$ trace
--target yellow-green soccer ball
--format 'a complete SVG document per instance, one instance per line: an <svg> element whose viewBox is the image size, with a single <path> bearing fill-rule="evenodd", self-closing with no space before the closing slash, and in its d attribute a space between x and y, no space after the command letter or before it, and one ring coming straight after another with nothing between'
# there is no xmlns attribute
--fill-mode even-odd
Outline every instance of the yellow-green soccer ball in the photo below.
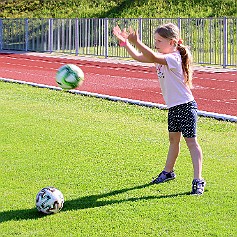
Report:
<svg viewBox="0 0 237 237"><path fill-rule="evenodd" d="M59 68L56 74L56 81L59 86L63 89L67 90L74 89L82 84L82 83L84 79L84 73L81 68L73 64L66 64Z"/></svg>

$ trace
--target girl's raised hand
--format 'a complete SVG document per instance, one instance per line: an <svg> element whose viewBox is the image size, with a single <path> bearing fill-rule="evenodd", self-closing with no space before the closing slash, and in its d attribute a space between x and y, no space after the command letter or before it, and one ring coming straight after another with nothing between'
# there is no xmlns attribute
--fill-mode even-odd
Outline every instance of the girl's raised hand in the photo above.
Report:
<svg viewBox="0 0 237 237"><path fill-rule="evenodd" d="M129 34L126 30L126 29L125 27L122 31L118 25L117 26L113 28L113 34L118 38L120 46L125 46L126 44L126 42L127 38L130 42L135 44L139 39L138 31L134 31L130 26L129 29Z"/></svg>
<svg viewBox="0 0 237 237"><path fill-rule="evenodd" d="M131 27L129 27L129 31L128 40L132 43L136 43L139 39L138 31L134 31Z"/></svg>
<svg viewBox="0 0 237 237"><path fill-rule="evenodd" d="M128 35L126 31L126 28L125 28L121 31L120 27L117 25L117 26L113 28L113 34L119 39L120 45L123 44L127 43L126 42L127 37L128 39Z"/></svg>

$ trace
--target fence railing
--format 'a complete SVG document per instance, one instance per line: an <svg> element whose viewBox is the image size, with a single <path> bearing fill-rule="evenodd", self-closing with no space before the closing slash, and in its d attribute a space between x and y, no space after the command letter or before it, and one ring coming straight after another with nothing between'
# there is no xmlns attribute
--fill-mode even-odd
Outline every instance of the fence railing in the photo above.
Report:
<svg viewBox="0 0 237 237"><path fill-rule="evenodd" d="M19 50L23 51L54 52L68 53L78 55L91 55L107 57L121 57L130 58L125 50L119 47L116 39L112 33L113 27L117 24L123 27L131 26L139 30L141 39L146 44L152 48L154 44L154 31L157 26L169 22L173 22L179 26L184 44L189 45L193 55L194 63L198 64L215 65L226 67L230 66L237 67L237 18L227 18L222 18L134 18L130 19L120 18L116 19L108 18L99 19L101 18L51 19L0 19L0 50Z"/></svg>

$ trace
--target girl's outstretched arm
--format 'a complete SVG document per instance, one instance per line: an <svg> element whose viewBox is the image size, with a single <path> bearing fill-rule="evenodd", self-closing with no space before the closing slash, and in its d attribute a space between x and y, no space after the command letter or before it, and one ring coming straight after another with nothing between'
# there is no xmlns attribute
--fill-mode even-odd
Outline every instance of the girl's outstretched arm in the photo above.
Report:
<svg viewBox="0 0 237 237"><path fill-rule="evenodd" d="M129 41L134 44L137 48L143 55L146 59L148 61L154 63L162 64L167 65L166 59L165 58L163 54L157 53L155 52L150 48L146 45L140 41L138 33L138 31L134 31L131 27L129 31L131 31L130 32L127 38L128 38Z"/></svg>
<svg viewBox="0 0 237 237"><path fill-rule="evenodd" d="M134 59L141 62L149 63L153 63L153 61L151 61L141 53L139 52L129 43L128 39L129 35L126 31L126 28L122 30L118 27L120 26L117 26L113 28L113 34L118 38L120 46L121 46L125 47L130 56Z"/></svg>

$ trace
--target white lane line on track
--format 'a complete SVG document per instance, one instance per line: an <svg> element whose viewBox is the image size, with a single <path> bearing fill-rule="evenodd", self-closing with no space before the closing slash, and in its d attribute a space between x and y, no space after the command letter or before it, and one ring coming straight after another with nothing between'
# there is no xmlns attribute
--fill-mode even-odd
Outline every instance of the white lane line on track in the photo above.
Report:
<svg viewBox="0 0 237 237"><path fill-rule="evenodd" d="M62 65L63 65L67 62L58 62L57 59L66 60L75 60L75 62L78 66L82 67L95 68L105 68L103 67L99 67L98 65L94 65L82 64L78 63L83 59L62 58L52 57L48 57L51 59L55 59L56 61L57 62L51 61L46 60L48 59L43 59L43 57L40 59L19 58L15 57L8 57L0 56L0 58L9 59L31 61L31 62L50 63L48 64L56 63ZM134 70L134 68L128 69L124 69L124 67L128 66L132 66L134 65L121 64L115 63L115 65L119 68L110 68L109 65L106 68L106 70L125 70L128 72L144 73L145 74L151 73L155 73L155 72L139 70L139 68L138 66L138 70ZM223 82L230 82L232 83L237 82L237 81L233 81L232 79L228 80L224 79L226 80L211 78L205 78L193 76L196 78L203 80L213 80ZM226 75L230 74L228 75L236 76L237 74L233 74L232 72L222 72ZM205 73L206 71L197 69L196 71ZM142 66L142 68L150 69L151 67L146 66ZM93 63L93 61L89 61L85 59L88 63ZM213 71L215 72L211 72L212 75L217 72ZM210 73L209 71L206 72ZM96 60L95 63L97 63ZM21 65L20 63L19 67Z"/></svg>
<svg viewBox="0 0 237 237"><path fill-rule="evenodd" d="M141 70L127 69L122 68L124 67L120 67L117 65L119 67L115 68L109 67L109 64L107 68L106 66L106 70L123 70L127 72L131 72L142 73L147 74L151 72ZM26 67L26 66L38 68L41 66L33 65L33 66L25 64L20 64L8 62L2 62L2 64L4 64L16 66L22 66ZM103 69L105 67L101 67L96 65L82 64L78 63L76 64L80 67L91 68L99 69ZM51 63L63 65L66 63L62 62L52 62L41 60L35 60L23 59L26 60L34 62L46 63L53 64ZM0 58L4 58L2 57L0 57ZM41 67L44 68L46 67ZM13 59L12 57L11 59ZM17 59L16 57L15 59ZM58 66L57 68L59 68Z"/></svg>
<svg viewBox="0 0 237 237"><path fill-rule="evenodd" d="M234 102L230 101L232 102L228 101L232 99L220 100L214 99L210 99L199 97L196 96L196 100L210 101L209 102L209 103L216 102L214 103L218 102L217 103L227 104L236 105L236 102Z"/></svg>
<svg viewBox="0 0 237 237"><path fill-rule="evenodd" d="M35 76L39 77L48 78L49 78L49 75L42 74L36 73L38 74L26 72L16 71L9 70L5 69L4 72L7 72L17 74L22 74L32 76L36 77ZM1 72L2 71L4 70L0 68Z"/></svg>
<svg viewBox="0 0 237 237"><path fill-rule="evenodd" d="M159 85L159 83L158 79L146 79L142 78L128 77L112 75L108 75L107 73L106 77L114 78L125 79L130 81L133 80L138 81L142 81L147 82L145 81L152 82ZM231 92L231 90L219 88L203 87L201 87L197 85L193 88L196 89L206 89L217 90ZM25 73L29 75L33 75L35 76L36 74L25 72L21 72L13 70L5 69L5 71L15 73ZM89 75L96 76L96 77L99 76L99 77L103 76L102 74L94 73L88 73ZM38 74L37 72L37 76L48 77L43 74ZM44 67L33 66L31 67L37 68L44 69ZM54 68L49 68L50 70L54 71L58 70ZM11 64L15 66L17 65ZM235 92L234 90L233 92Z"/></svg>
<svg viewBox="0 0 237 237"><path fill-rule="evenodd" d="M195 96L197 100L209 101L209 103L215 102L222 103L231 104L235 105L236 103L236 99L225 99L221 100L213 99L209 99ZM106 84L104 83L88 82L88 86L92 85L94 86L98 85L103 87L119 89L124 89L122 86L116 85L111 86L110 84L106 83ZM36 74L29 73L27 72L21 72L17 71L5 70L7 72L12 72L17 73L21 75L23 74L27 76L36 76ZM133 90L144 92L148 92L147 90L139 89L141 88L129 87L127 86L125 89L129 90ZM149 90L149 93L154 94L152 93L161 95L163 94L159 91L155 91ZM45 78L49 78L49 75L41 74L37 74L40 77ZM120 78L128 80L131 79L133 79L135 78L119 77ZM102 76L99 74L95 74L91 73L92 77L95 76ZM112 77L116 78L116 76L113 76L107 75L107 77ZM158 81L153 81L156 83L158 83ZM135 79L135 80L139 80L138 79ZM139 79L140 80L142 80L143 79ZM14 80L13 78L12 80ZM232 101L229 101L230 100Z"/></svg>
<svg viewBox="0 0 237 237"><path fill-rule="evenodd" d="M228 80L223 80L211 78L193 77L195 78L203 80L212 80L224 82L228 82L232 83L236 81ZM231 90L227 89L218 88L206 87L199 87L202 89L208 89L212 90L221 91L232 92ZM25 67L30 66L25 64L20 64L5 62L5 64L15 66L20 66ZM34 65L29 67L34 68L44 69L46 67ZM157 81L158 83L158 79L149 79L149 81ZM144 79L139 78L135 78L140 81L144 81ZM48 69L51 70L57 70L57 68L52 68L52 67ZM117 70L121 70L121 68L112 69L114 68L107 68L110 69ZM92 66L86 66L86 67L95 68ZM127 77L119 77L124 79ZM129 72L132 70L125 70ZM65 63L59 63L63 65ZM78 65L80 66L84 66L86 65ZM150 73L148 72L142 72L145 73ZM94 75L98 75L100 74L96 74ZM100 68L99 66L98 68Z"/></svg>
<svg viewBox="0 0 237 237"><path fill-rule="evenodd" d="M123 86L115 85L111 85L108 83L102 83L98 82L98 83L89 81L91 82L87 82L89 86L90 85L98 85L103 87L120 89L135 90L141 91L143 92L147 92L146 90L141 89L133 87L128 87L124 88ZM37 73L37 74L27 72L23 72L10 70L4 70L5 71L3 72L19 74L21 75L23 74L26 76L24 77L30 76L34 76L35 78L36 74L38 78L47 78L51 77L49 75L41 74ZM119 79L125 79L130 81L130 83L132 79L133 80L137 81L138 80L142 81L146 81L148 80L137 78L139 79L133 78L123 77L119 77ZM89 74L93 77L100 77L104 75L91 73ZM118 78L117 76L113 76L107 75L107 78ZM152 91L150 90L149 92L152 93L161 94L160 92ZM158 81L154 81L151 82L153 83L155 82L156 85L156 82L158 86L159 86ZM53 74L51 78L53 78L54 75ZM1 68L0 70L2 70L3 71ZM16 79L11 79L14 80Z"/></svg>
<svg viewBox="0 0 237 237"><path fill-rule="evenodd" d="M80 95L91 96L104 99L108 99L112 101L119 101L123 102L137 105L142 106L153 107L161 109L167 109L166 105L149 102L137 100L135 100L113 96L95 93L93 93L85 91L74 90L70 90L69 93L80 94ZM213 118L220 120L223 120L233 122L237 122L237 116L233 116L224 114L221 114L204 111L198 110L198 115L201 116ZM43 84L32 83L23 81L9 79L0 77L0 80L3 81L13 83L26 84L32 86L41 88L45 88L55 90L59 90L61 91L62 89L58 87L45 85Z"/></svg>
<svg viewBox="0 0 237 237"><path fill-rule="evenodd" d="M132 77L128 77L112 75L106 74L106 76L114 78L119 78L131 80L145 81L159 83L158 78L156 79L148 79ZM45 69L45 67L37 66L29 66L32 68L41 69ZM104 74L92 73L91 72L87 74L98 76L102 76ZM6 69L6 71L16 73L20 72L18 71L8 69ZM21 65L8 63L13 66L23 66L25 67L29 65ZM49 69L56 72L57 70L57 68L47 68ZM37 75L39 75L38 73Z"/></svg>
<svg viewBox="0 0 237 237"><path fill-rule="evenodd" d="M227 80L229 79L223 79L225 80L221 79L212 78L204 77L206 78L194 76L193 79L201 80L208 81L210 80L220 82L228 82L232 83L237 82L237 81L235 81L231 79Z"/></svg>

